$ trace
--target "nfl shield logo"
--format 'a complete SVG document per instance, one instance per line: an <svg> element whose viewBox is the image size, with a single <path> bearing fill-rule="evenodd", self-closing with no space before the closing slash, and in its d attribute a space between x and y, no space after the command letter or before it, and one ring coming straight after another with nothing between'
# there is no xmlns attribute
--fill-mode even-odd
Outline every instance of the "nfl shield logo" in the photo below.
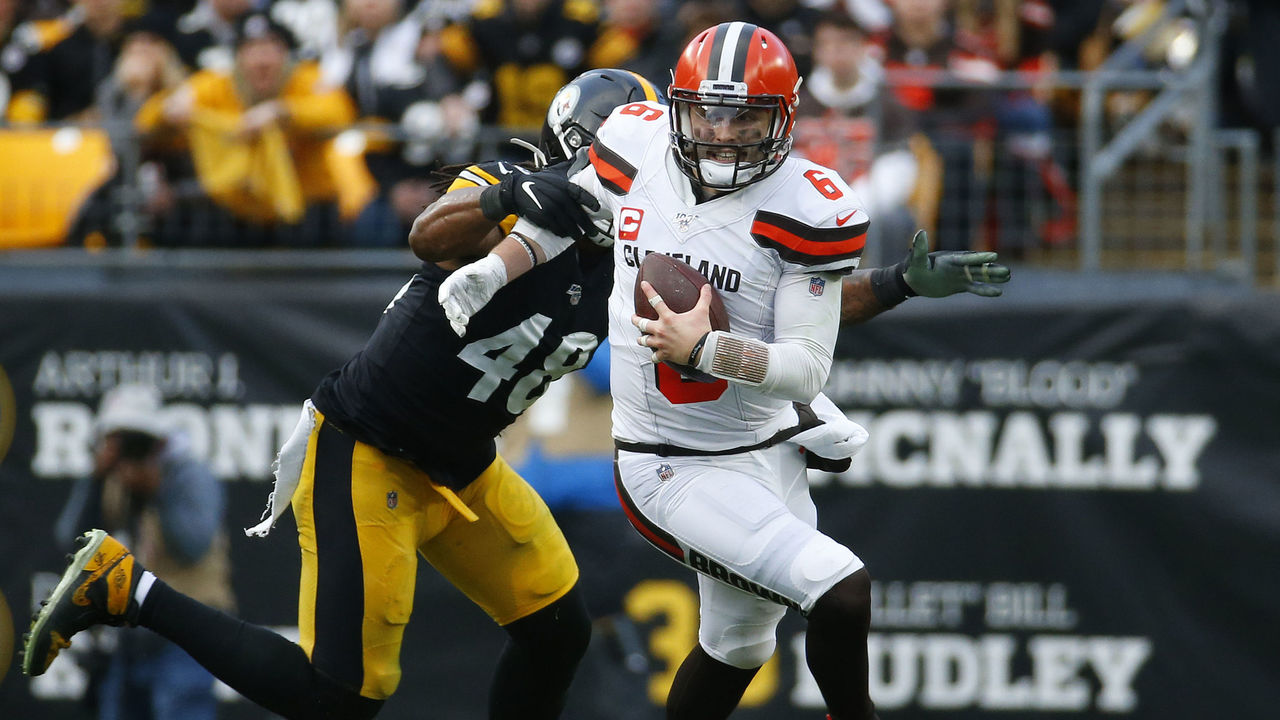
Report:
<svg viewBox="0 0 1280 720"><path fill-rule="evenodd" d="M674 475L674 470L669 464L663 463L656 471L660 480L665 481L671 479Z"/></svg>
<svg viewBox="0 0 1280 720"><path fill-rule="evenodd" d="M570 286L566 293L569 297L570 304L576 306L580 301L582 294L582 287L578 284L575 283L570 285Z"/></svg>
<svg viewBox="0 0 1280 720"><path fill-rule="evenodd" d="M386 498L387 507L390 509L395 509L398 504L398 495L396 491L388 491Z"/></svg>
<svg viewBox="0 0 1280 720"><path fill-rule="evenodd" d="M824 292L826 282L824 278L812 277L809 286L809 291L812 296L817 297L822 296Z"/></svg>

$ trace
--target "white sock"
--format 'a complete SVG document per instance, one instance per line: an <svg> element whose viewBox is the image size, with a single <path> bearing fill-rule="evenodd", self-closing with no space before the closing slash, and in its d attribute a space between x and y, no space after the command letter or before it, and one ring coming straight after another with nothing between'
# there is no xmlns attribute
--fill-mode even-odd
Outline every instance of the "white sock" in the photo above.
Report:
<svg viewBox="0 0 1280 720"><path fill-rule="evenodd" d="M144 602L146 597L157 578L151 571L144 570L134 591L133 597L137 604L140 609Z"/></svg>

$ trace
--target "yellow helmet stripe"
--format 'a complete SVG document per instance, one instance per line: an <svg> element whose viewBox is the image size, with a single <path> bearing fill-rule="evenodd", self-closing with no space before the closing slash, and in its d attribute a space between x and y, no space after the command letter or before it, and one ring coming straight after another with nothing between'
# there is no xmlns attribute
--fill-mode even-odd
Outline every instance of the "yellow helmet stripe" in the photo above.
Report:
<svg viewBox="0 0 1280 720"><path fill-rule="evenodd" d="M636 78L644 91L646 100L653 101L658 101L658 95L655 87L644 77L632 71L626 71Z"/></svg>

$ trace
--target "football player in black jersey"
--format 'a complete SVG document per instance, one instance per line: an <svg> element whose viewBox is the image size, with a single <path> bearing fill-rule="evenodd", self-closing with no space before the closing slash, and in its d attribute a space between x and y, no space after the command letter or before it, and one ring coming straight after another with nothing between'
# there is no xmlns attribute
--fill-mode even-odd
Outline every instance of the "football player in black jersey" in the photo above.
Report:
<svg viewBox="0 0 1280 720"><path fill-rule="evenodd" d="M509 633L490 692L489 718L533 720L559 717L571 678L589 642L590 622L577 586L578 566L545 503L496 452L494 439L559 376L585 366L607 332L606 301L612 286L613 258L588 242L542 264L526 281L511 282L472 322L465 340L451 330L437 301L438 286L450 271L434 261L483 254L510 229L517 214L567 238L596 231L581 204L596 202L567 181L563 165L538 170L495 161L471 166L461 171L444 196L415 223L410 246L426 262L390 302L365 348L322 381L304 408L298 427L280 451L270 517L252 531L263 535L288 505L294 510L302 553L298 644L198 603L148 573L119 542L97 529L89 534L31 629L24 650L24 672L41 675L74 633L96 624L143 625L169 638L245 697L287 718L372 718L398 685L400 643L412 608L417 558L420 554ZM560 163L591 142L595 130L616 105L661 97L653 84L627 71L588 71L561 90L544 127L536 167Z"/></svg>

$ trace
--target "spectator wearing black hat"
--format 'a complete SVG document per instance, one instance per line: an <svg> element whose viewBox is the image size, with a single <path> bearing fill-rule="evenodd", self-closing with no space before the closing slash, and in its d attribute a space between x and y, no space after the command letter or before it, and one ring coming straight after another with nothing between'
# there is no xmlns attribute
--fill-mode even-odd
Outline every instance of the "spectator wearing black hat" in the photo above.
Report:
<svg viewBox="0 0 1280 720"><path fill-rule="evenodd" d="M294 60L292 34L265 14L253 12L239 20L234 67L230 72L209 69L195 73L175 91L151 99L138 114L137 125L144 131L178 130L185 133L200 182L217 210L212 218L192 221L187 243L209 245L248 245L325 246L338 240L338 205L358 208L372 196L373 184L358 152L342 152L333 139L355 120L355 107L343 89L323 87L317 62Z"/></svg>

